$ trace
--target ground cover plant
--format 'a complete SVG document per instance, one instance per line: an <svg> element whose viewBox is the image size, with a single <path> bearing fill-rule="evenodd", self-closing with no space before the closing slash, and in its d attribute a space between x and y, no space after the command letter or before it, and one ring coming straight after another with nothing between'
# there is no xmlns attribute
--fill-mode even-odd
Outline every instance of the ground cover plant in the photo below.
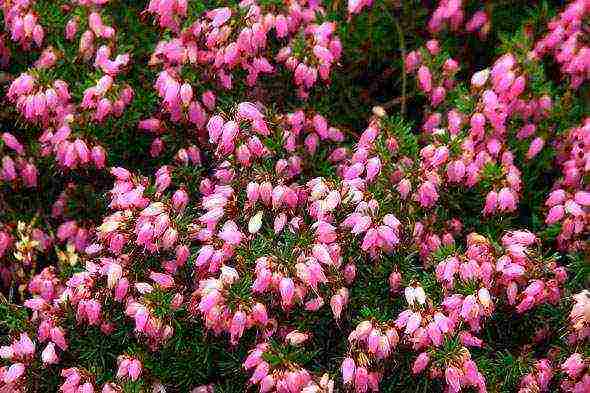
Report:
<svg viewBox="0 0 590 393"><path fill-rule="evenodd" d="M555 1L385 0L1 0L3 23L0 41L0 392L307 393L334 392L590 392L590 0Z"/></svg>

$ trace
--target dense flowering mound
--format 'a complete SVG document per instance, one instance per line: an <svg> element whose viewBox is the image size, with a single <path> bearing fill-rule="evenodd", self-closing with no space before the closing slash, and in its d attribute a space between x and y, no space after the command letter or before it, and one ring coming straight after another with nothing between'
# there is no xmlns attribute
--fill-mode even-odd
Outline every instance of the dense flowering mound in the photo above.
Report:
<svg viewBox="0 0 590 393"><path fill-rule="evenodd" d="M4 23L0 38L0 313L0 393L51 392L76 393L109 392L275 392L284 393L425 391L430 392L590 392L590 0L559 2L503 1L269 0L215 1L163 0L5 0L0 3Z"/></svg>

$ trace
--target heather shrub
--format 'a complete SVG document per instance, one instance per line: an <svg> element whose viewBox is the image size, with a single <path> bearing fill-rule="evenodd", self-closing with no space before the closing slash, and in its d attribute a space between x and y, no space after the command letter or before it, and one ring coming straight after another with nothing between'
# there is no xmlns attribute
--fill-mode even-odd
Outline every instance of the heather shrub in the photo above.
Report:
<svg viewBox="0 0 590 393"><path fill-rule="evenodd" d="M0 320L0 392L157 392L448 392L590 392L590 0L565 1L271 0L213 1L165 0L4 0L1 4L4 25L0 37Z"/></svg>

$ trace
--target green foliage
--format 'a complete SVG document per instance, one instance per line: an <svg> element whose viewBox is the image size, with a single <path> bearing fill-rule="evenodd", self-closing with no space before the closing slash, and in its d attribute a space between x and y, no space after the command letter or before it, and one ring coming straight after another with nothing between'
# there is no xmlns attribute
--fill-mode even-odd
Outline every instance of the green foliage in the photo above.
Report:
<svg viewBox="0 0 590 393"><path fill-rule="evenodd" d="M21 332L27 328L27 322L28 314L25 308L14 305L8 302L4 295L0 294L0 333L5 337ZM8 344L8 340L3 340L2 345Z"/></svg>

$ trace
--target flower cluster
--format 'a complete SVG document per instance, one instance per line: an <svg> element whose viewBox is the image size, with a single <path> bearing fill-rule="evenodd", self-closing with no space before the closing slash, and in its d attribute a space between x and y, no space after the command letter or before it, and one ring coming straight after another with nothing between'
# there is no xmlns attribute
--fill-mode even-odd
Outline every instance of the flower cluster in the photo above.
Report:
<svg viewBox="0 0 590 393"><path fill-rule="evenodd" d="M301 97L307 97L309 89L319 80L328 81L331 69L341 56L342 48L339 39L334 36L335 24L330 22L316 23L317 15L326 13L317 2L298 1L290 2L284 9L266 12L256 1L243 1L236 7L224 7L207 11L185 28L180 29L179 23L186 15L186 2L152 1L148 7L148 12L154 14L162 27L172 29L175 38L159 42L149 63L165 67L164 73L172 73L172 69L204 73L201 80L213 82L225 89L232 89L234 74L239 70L246 72L245 82L249 86L255 86L260 76L275 73L277 66L274 62L281 63L293 74L293 80ZM172 83L172 87L159 88L166 104L175 106L170 101L178 94L181 84ZM273 43L274 39L281 43L278 47Z"/></svg>
<svg viewBox="0 0 590 393"><path fill-rule="evenodd" d="M428 30L432 33L439 33L445 26L455 31L460 29L465 23L464 28L468 33L478 32L480 38L485 38L490 29L489 16L484 10L480 10L474 13L469 20L465 22L465 14L463 0L442 0L438 2L438 6L433 13L428 23Z"/></svg>
<svg viewBox="0 0 590 393"><path fill-rule="evenodd" d="M24 0L16 0L18 1L5 2L2 6L6 31L10 33L10 37L12 41L17 42L26 50L31 48L34 43L39 48L43 43L45 33L44 29L39 23L38 15L32 9L36 1Z"/></svg>
<svg viewBox="0 0 590 393"><path fill-rule="evenodd" d="M584 25L587 24L590 17L590 4L584 0L578 0L570 3L563 12L548 24L549 31L546 36L539 40L535 45L534 49L530 52L530 56L534 58L542 57L547 54L551 54L560 65L562 73L570 77L570 83L572 87L576 88L589 78L590 72L590 48L584 40Z"/></svg>
<svg viewBox="0 0 590 393"><path fill-rule="evenodd" d="M578 240L588 226L590 218L590 192L588 188L588 174L590 170L589 159L586 149L590 138L590 119L586 118L583 125L570 129L558 145L559 163L562 177L554 184L554 189L547 197L545 204L548 209L545 222L550 225L561 222L561 231L558 238L561 247L584 247L583 242Z"/></svg>

